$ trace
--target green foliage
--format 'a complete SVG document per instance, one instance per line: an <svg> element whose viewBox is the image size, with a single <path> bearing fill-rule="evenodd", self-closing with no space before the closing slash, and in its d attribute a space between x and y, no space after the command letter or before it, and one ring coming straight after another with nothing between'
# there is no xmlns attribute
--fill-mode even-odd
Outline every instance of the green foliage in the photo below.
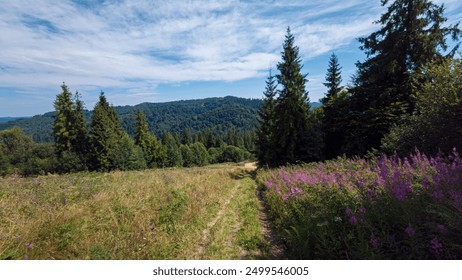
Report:
<svg viewBox="0 0 462 280"><path fill-rule="evenodd" d="M61 94L58 94L54 103L54 107L56 111L56 117L54 123L54 133L56 150L58 155L64 152L71 151L73 150L73 139L75 136L75 132L73 128L73 116L72 118L73 108L72 95L69 90L64 83L61 87L63 91Z"/></svg>
<svg viewBox="0 0 462 280"><path fill-rule="evenodd" d="M333 52L329 61L328 69L326 74L324 86L328 89L325 97L321 99L322 104L326 107L332 104L332 99L334 99L343 91L343 87L341 85L342 80L341 73L342 68L339 63L336 55Z"/></svg>
<svg viewBox="0 0 462 280"><path fill-rule="evenodd" d="M427 157L417 151L403 160L396 155L392 157L380 156L372 160L340 158L336 160L300 166L289 166L277 169L259 171L256 178L261 182L269 216L280 239L287 247L290 258L298 259L460 259L462 252L460 235L462 230L460 217L462 200L460 193L462 182L462 166L460 158L455 151L447 157Z"/></svg>
<svg viewBox="0 0 462 280"><path fill-rule="evenodd" d="M274 110L276 103L275 99L277 92L277 87L276 82L270 70L270 72L266 82L266 87L264 93L263 105L259 112L258 112L260 124L256 134L257 135L256 146L257 149L256 154L258 161L261 166L265 166L274 161L272 157L274 155L271 149L272 149L271 142L273 138L271 134L275 128L273 123L274 119Z"/></svg>
<svg viewBox="0 0 462 280"><path fill-rule="evenodd" d="M172 134L168 132L164 132L162 140L162 143L166 151L166 157L164 163L164 167L179 167L183 166L183 162L182 155L177 142Z"/></svg>
<svg viewBox="0 0 462 280"><path fill-rule="evenodd" d="M11 165L10 164L7 154L7 150L3 142L0 142L0 176L4 176L10 172Z"/></svg>
<svg viewBox="0 0 462 280"><path fill-rule="evenodd" d="M155 167L162 166L165 156L165 152L163 148L161 143L157 140L156 136L149 131L148 124L146 120L145 115L138 109L137 116L137 121L135 127L135 142L141 149L148 167Z"/></svg>
<svg viewBox="0 0 462 280"><path fill-rule="evenodd" d="M192 151L189 145L180 144L180 149L183 161L183 166L186 167L190 167L194 166L193 152Z"/></svg>
<svg viewBox="0 0 462 280"><path fill-rule="evenodd" d="M348 113L348 106L345 102L348 94L341 85L342 78L341 77L341 68L339 64L337 56L333 53L330 58L327 72L325 77L326 81L324 84L327 88L327 92L325 96L322 100L323 109L322 128L324 136L325 149L324 154L327 159L331 159L340 155L341 155L341 149L344 144L345 124L345 118Z"/></svg>
<svg viewBox="0 0 462 280"><path fill-rule="evenodd" d="M258 140L254 142L257 149L257 156L260 166L276 166L288 163L308 162L322 159L322 140L321 127L316 113L314 116L310 111L310 105L308 93L305 88L305 83L307 82L306 75L301 74L302 65L298 47L294 43L294 37L288 27L283 46L282 57L282 61L278 63L277 67L280 73L276 77L281 88L278 92L278 96L275 100L276 88L271 73L268 78L265 93L264 107L260 112L261 123L257 136Z"/></svg>
<svg viewBox="0 0 462 280"><path fill-rule="evenodd" d="M202 143L198 142L190 145L191 149L193 162L193 165L198 166L204 166L208 164L209 162L209 155L206 148Z"/></svg>
<svg viewBox="0 0 462 280"><path fill-rule="evenodd" d="M278 165L288 163L294 163L298 161L308 161L312 160L311 155L307 154L306 141L309 137L308 121L308 117L310 107L309 102L308 93L305 89L306 75L301 74L302 65L298 47L294 43L294 37L288 27L283 46L282 57L282 61L278 63L277 67L280 72L276 77L282 88L279 93L278 99L274 109L274 127L271 151L272 150L274 154L274 161L271 165Z"/></svg>
<svg viewBox="0 0 462 280"><path fill-rule="evenodd" d="M150 131L155 131L158 138L161 136L160 132L167 131L180 133L187 129L190 133L190 139L188 143L182 142L184 144L190 144L194 142L192 137L200 131L205 131L209 127L214 135L226 135L226 132L231 129L246 131L252 131L258 126L257 113L262 103L260 99L247 99L228 96L221 98L211 98L160 103L144 103L134 106L118 106L114 108L119 116L123 128L130 136L134 137L135 133L136 113L140 109L146 116ZM15 126L21 127L26 134L31 135L36 142L46 142L51 143L54 141L53 132L53 124L55 117L55 111L41 115L0 123L0 130L11 128ZM86 121L90 124L93 112L87 111L83 111ZM220 146L219 142L216 146Z"/></svg>
<svg viewBox="0 0 462 280"><path fill-rule="evenodd" d="M209 163L212 164L219 163L221 154L220 153L221 149L213 147L212 147L208 149L209 159Z"/></svg>
<svg viewBox="0 0 462 280"><path fill-rule="evenodd" d="M448 152L455 148L462 151L462 60L460 59L447 59L442 63L432 63L424 71L426 82L422 84L421 88L416 94L416 112L412 115L403 120L401 124L394 126L382 141L382 149L386 152L391 153L395 151L402 153L408 153L412 151L417 147L423 152L430 154L435 154L440 151Z"/></svg>
<svg viewBox="0 0 462 280"><path fill-rule="evenodd" d="M115 167L113 163L114 159L112 156L117 149L118 143L123 133L117 116L112 106L110 106L105 97L103 92L101 92L99 100L95 106L92 118L90 134L92 162L92 169L96 170L107 171L113 170Z"/></svg>
<svg viewBox="0 0 462 280"><path fill-rule="evenodd" d="M56 115L53 125L53 132L55 143L55 147L59 163L59 171L64 172L84 170L86 166L86 157L88 153L88 146L89 146L85 119L83 115L83 104L79 97L78 93L75 94L75 101L67 86L64 83L61 87L62 89L62 93L58 94L54 103L54 107L56 111Z"/></svg>
<svg viewBox="0 0 462 280"><path fill-rule="evenodd" d="M222 148L221 154L219 158L220 158L220 162L234 162L236 163L241 162L250 158L250 153L238 147L237 147L229 145Z"/></svg>
<svg viewBox="0 0 462 280"><path fill-rule="evenodd" d="M0 131L0 175L6 175L14 172L23 175L31 175L44 174L52 172L56 169L56 163L55 150L51 144L36 144L30 136L25 135L23 131L19 128L14 128L3 131Z"/></svg>
<svg viewBox="0 0 462 280"><path fill-rule="evenodd" d="M22 169L21 174L26 176L33 175L45 175L49 173L54 173L57 169L60 164L56 155L54 146L52 144L38 143L34 143L31 152L31 156Z"/></svg>
<svg viewBox="0 0 462 280"><path fill-rule="evenodd" d="M34 143L31 137L25 135L23 131L20 128L16 127L11 129L2 131L0 133L0 138L2 141L10 162L14 166L20 166L25 163L29 159Z"/></svg>
<svg viewBox="0 0 462 280"><path fill-rule="evenodd" d="M367 58L364 62L357 64L358 70L354 81L354 85L350 90L352 95L350 99L350 120L346 136L347 154L365 154L367 150L379 147L381 139L390 129L393 125L399 122L402 116L413 112L415 105L413 96L420 86L422 81L414 83L416 77L420 75L427 65L435 59L439 61L445 56L442 52L447 50L446 38L450 36L456 41L461 34L456 24L446 27L442 26L447 20L443 15L444 8L426 0L411 1L407 0L396 0L391 3L382 0L382 5L388 5L387 11L383 14L378 22L382 27L377 31L365 38L360 38L361 48L366 52ZM449 51L449 56L453 55L455 50Z"/></svg>
<svg viewBox="0 0 462 280"><path fill-rule="evenodd" d="M95 105L90 134L90 138L92 146L92 168L95 170L105 171L116 170L128 170L146 168L146 162L144 158L142 149L136 146L134 142L126 132L122 128L117 114L113 107L109 105L103 93L101 93L99 102Z"/></svg>
<svg viewBox="0 0 462 280"><path fill-rule="evenodd" d="M124 170L137 170L146 168L146 162L144 157L143 152L140 147L136 146L133 140L127 133L123 133L121 139L117 142L117 146L115 150L111 153L113 169Z"/></svg>

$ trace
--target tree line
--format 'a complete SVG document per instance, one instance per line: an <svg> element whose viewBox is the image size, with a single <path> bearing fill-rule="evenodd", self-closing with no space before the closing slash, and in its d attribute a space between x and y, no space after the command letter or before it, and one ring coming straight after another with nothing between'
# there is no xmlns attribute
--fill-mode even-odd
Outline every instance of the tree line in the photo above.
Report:
<svg viewBox="0 0 462 280"><path fill-rule="evenodd" d="M258 123L256 114L262 103L261 99L250 99L228 96L222 97L189 100L184 100L159 103L143 103L133 106L114 106L123 128L132 137L134 137L135 131L136 113L138 109L144 113L148 121L149 129L155 133L158 138L161 138L163 131L175 132L181 135L186 131L195 141L195 137L209 137L206 135L196 135L199 134L207 134L209 129L214 134L213 137L217 139L222 137L224 142L234 146L230 141L235 141L228 136L238 134L238 140L241 133L254 131ZM53 124L55 117L55 111L27 118L21 118L11 121L0 123L0 130L5 130L17 126L21 128L27 134L32 136L33 140L39 143L54 143L53 128ZM90 110L84 110L84 118L89 125L93 112Z"/></svg>
<svg viewBox="0 0 462 280"><path fill-rule="evenodd" d="M376 23L381 25L380 29L359 40L362 49L366 54L366 61L356 63L357 70L350 83L346 87L342 86L341 66L335 53L330 57L325 84L327 91L320 108L310 109L308 93L306 89L307 75L301 73L302 65L298 47L294 44L294 36L288 27L281 55L281 60L277 65L278 75L273 75L271 70L266 82L263 107L259 113L260 126L257 132L256 155L261 166L277 166L289 163L317 161L343 156L363 156L380 152L405 154L416 148L431 155L442 151L447 152L454 148L462 149L462 70L460 56L457 52L461 33L458 24L445 25L447 19L444 15L444 5L438 5L426 0L399 0L393 1L381 0L382 5L387 6L387 10ZM448 37L457 43L451 50L447 41Z"/></svg>
<svg viewBox="0 0 462 280"><path fill-rule="evenodd" d="M96 104L89 124L85 121L84 112L84 106L79 93L72 94L67 86L63 83L61 93L57 95L54 103L55 117L53 125L54 144L36 143L19 128L8 129L0 132L0 165L1 175L12 173L18 173L24 175L86 171L136 170L148 168L182 167L203 166L209 164L225 162L238 162L251 159L255 141L255 132L232 129L219 135L210 129L193 133L188 127L180 133L163 131L160 139L149 128L145 115L141 110L137 111L133 138L124 130L118 115L113 106L109 104L103 92L99 95L99 100Z"/></svg>

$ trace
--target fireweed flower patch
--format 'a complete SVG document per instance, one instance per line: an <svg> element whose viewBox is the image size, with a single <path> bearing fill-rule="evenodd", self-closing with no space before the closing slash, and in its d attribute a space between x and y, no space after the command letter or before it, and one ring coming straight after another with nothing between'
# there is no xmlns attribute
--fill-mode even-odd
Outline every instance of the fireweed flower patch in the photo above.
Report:
<svg viewBox="0 0 462 280"><path fill-rule="evenodd" d="M390 157L384 155L371 160L341 158L331 161L259 171L258 178L264 190L264 195L271 219L281 239L286 245L292 258L307 259L462 259L462 189L462 160L455 149L449 156L428 157L416 150L411 156L402 158L396 155Z"/></svg>

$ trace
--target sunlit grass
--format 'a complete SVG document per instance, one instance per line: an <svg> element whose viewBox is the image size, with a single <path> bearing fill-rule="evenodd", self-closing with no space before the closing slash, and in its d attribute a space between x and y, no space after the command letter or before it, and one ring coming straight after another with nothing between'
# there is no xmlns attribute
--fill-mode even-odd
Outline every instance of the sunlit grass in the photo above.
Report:
<svg viewBox="0 0 462 280"><path fill-rule="evenodd" d="M164 169L140 171L104 173L83 173L58 176L52 175L33 178L22 178L12 177L0 179L0 259L190 259L194 258L209 259L237 259L249 255L256 245L248 247L247 242L261 242L255 229L255 223L258 219L256 209L252 204L257 202L254 195L255 183L249 179L237 180L234 175L244 172L242 167L231 165L218 165L201 168L177 169ZM207 228L228 199L229 208L211 229ZM210 236L205 247L202 243L204 231L208 231ZM246 233L242 238L241 230ZM248 206L241 204L248 201ZM202 252L199 257L196 252Z"/></svg>

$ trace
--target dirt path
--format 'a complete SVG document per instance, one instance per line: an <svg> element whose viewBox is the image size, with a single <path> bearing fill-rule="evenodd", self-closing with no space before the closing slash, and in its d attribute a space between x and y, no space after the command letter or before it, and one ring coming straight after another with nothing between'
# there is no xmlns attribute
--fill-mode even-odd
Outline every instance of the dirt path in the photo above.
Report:
<svg viewBox="0 0 462 280"><path fill-rule="evenodd" d="M234 196L239 188L240 184L238 181L233 187L228 196L228 198L217 213L213 220L208 223L206 228L203 230L202 235L201 241L200 241L198 250L197 251L194 255L194 259L202 259L207 248L210 244L210 232L220 219L222 219L226 213L228 209L228 205L230 204L231 200Z"/></svg>
<svg viewBox="0 0 462 280"><path fill-rule="evenodd" d="M255 182L249 174L257 168L256 163L245 163L234 176L233 185L227 195L227 197L218 210L215 215L207 224L203 230L196 250L193 255L193 259L200 259L219 258L224 255L217 254L217 250L226 256L227 252L235 252L232 258L247 259L287 259L285 248L282 244L278 243L266 212L266 208L261 191L256 188ZM248 235L250 230L249 223L253 223L254 227L251 231L254 236L260 236L262 242L249 250L242 248L238 238L242 238L242 229ZM248 221L249 217L243 214L244 209L253 213L250 219L254 222ZM243 208L248 207L250 202L250 208ZM239 253L236 255L236 249Z"/></svg>
<svg viewBox="0 0 462 280"><path fill-rule="evenodd" d="M286 252L284 245L277 241L275 233L270 224L270 222L266 212L266 208L264 200L261 191L257 189L256 193L259 201L259 205L258 214L261 227L261 232L265 239L269 244L269 246L267 254L269 259L273 259L280 260L287 259Z"/></svg>

